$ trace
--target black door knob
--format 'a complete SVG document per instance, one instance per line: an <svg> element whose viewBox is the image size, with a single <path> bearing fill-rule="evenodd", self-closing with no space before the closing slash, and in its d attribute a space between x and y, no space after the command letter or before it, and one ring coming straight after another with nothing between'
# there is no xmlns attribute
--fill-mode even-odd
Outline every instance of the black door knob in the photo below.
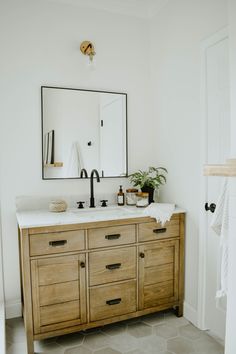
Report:
<svg viewBox="0 0 236 354"><path fill-rule="evenodd" d="M208 211L210 210L213 214L214 213L216 208L216 204L212 203L211 203L209 207L207 202L206 204L205 202L205 210Z"/></svg>

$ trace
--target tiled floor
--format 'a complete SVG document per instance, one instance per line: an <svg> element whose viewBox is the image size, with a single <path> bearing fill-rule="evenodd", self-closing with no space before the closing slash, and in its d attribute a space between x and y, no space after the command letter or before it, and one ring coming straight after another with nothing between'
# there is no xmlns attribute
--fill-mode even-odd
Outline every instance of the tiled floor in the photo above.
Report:
<svg viewBox="0 0 236 354"><path fill-rule="evenodd" d="M142 354L146 353L151 354L223 354L224 350L220 344L204 332L197 329L184 318L178 318L171 312L166 312L142 317L138 319L122 322L97 329L49 339L42 341L35 342L35 353L54 354L125 354ZM22 318L7 320L7 354L26 354L26 342L24 328Z"/></svg>

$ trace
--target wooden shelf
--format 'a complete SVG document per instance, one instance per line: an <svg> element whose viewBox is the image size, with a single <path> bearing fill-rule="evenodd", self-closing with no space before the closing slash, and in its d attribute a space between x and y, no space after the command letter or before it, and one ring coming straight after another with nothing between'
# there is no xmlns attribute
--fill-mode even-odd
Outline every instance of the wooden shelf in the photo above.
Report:
<svg viewBox="0 0 236 354"><path fill-rule="evenodd" d="M205 165L204 168L204 175L207 176L219 176L232 177L236 177L236 159L228 159L226 162L226 164L210 165Z"/></svg>
<svg viewBox="0 0 236 354"><path fill-rule="evenodd" d="M44 164L44 167L63 167L63 162L56 162L53 164Z"/></svg>

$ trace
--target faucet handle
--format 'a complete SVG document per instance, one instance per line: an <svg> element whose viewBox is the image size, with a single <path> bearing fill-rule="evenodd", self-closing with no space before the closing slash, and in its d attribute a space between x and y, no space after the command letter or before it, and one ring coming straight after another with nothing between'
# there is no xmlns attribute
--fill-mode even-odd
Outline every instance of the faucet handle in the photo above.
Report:
<svg viewBox="0 0 236 354"><path fill-rule="evenodd" d="M78 201L80 202L77 202L79 210L80 209L84 208L83 204L86 202L83 201Z"/></svg>
<svg viewBox="0 0 236 354"><path fill-rule="evenodd" d="M108 200L101 200L100 202L102 203L101 206L102 207L107 207L107 204Z"/></svg>

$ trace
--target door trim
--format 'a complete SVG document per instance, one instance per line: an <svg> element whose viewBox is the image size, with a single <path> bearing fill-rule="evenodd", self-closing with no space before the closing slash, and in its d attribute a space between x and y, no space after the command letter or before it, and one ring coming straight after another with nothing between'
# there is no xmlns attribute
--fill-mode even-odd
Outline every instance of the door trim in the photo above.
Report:
<svg viewBox="0 0 236 354"><path fill-rule="evenodd" d="M203 174L203 169L201 167L200 176L200 201L199 224L199 261L198 284L198 299L197 320L197 324L200 329L206 330L205 317L205 309L206 287L206 260L207 254L206 250L207 242L207 220L206 213L204 209L204 205L206 201L207 193L207 178ZM201 152L201 162L200 166L203 167L204 164L208 163L207 158L207 98L206 100L207 90L206 75L207 71L206 60L206 55L207 49L219 42L224 40L229 37L228 31L228 27L226 27L216 33L203 41L202 40L201 47L201 136L200 140Z"/></svg>

